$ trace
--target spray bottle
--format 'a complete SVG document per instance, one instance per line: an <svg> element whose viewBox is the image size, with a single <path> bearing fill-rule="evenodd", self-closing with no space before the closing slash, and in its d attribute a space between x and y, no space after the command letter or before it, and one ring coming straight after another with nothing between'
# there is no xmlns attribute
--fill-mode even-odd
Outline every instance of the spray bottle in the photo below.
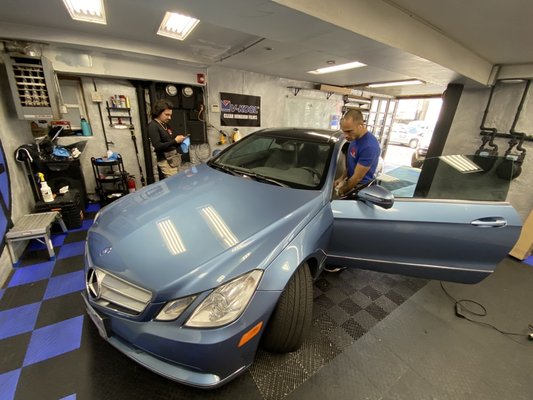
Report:
<svg viewBox="0 0 533 400"><path fill-rule="evenodd" d="M40 172L38 174L40 180L41 186L41 192L43 199L44 202L52 202L54 201L54 197L51 189L48 185L46 181L44 179L44 174Z"/></svg>

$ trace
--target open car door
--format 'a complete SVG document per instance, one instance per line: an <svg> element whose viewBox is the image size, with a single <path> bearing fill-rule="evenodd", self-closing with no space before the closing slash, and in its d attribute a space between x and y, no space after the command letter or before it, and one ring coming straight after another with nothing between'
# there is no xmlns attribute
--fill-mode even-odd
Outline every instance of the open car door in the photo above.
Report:
<svg viewBox="0 0 533 400"><path fill-rule="evenodd" d="M328 249L328 264L337 266L354 267L440 280L475 283L488 276L508 253L519 237L521 226L521 219L512 206L505 202L510 180L497 175L495 171L502 160L496 160L488 171L475 164L473 156L442 156L435 159L425 160L422 175L420 168L400 167L384 176L380 184L395 195L394 203L388 209L381 207L378 203L386 204L380 191L370 187L362 190L357 200L333 200L331 204L334 218L332 233Z"/></svg>

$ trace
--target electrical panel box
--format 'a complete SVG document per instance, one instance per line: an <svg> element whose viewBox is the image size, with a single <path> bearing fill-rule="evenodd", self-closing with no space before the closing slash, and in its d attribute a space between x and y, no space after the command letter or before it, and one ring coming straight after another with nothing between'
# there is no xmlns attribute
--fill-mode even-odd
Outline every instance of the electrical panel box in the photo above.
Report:
<svg viewBox="0 0 533 400"><path fill-rule="evenodd" d="M57 104L57 93L54 75L51 64L45 57L34 57L25 55L9 54L2 56L6 67L9 84L17 113L19 119L38 120L49 120L59 118L59 112Z"/></svg>

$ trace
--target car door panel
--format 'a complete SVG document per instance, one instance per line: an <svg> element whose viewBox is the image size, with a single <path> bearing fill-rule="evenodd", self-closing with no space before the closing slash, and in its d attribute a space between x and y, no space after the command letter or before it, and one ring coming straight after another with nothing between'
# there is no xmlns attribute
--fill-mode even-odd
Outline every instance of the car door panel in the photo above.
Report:
<svg viewBox="0 0 533 400"><path fill-rule="evenodd" d="M396 200L393 207L387 210L361 201L351 200L335 200L331 202L334 219L333 229L328 249L328 263L341 266L355 267L422 277L471 283L477 282L492 272L497 264L510 250L520 234L521 219L509 203L459 202L455 201L408 199Z"/></svg>

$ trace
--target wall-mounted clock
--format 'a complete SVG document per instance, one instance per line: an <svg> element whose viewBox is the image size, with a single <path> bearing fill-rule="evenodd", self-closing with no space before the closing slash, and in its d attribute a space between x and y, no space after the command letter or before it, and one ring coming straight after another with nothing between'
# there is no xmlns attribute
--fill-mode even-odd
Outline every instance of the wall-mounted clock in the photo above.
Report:
<svg viewBox="0 0 533 400"><path fill-rule="evenodd" d="M175 96L177 94L178 90L177 90L176 86L172 85L173 84L168 84L165 88L165 92L170 96Z"/></svg>
<svg viewBox="0 0 533 400"><path fill-rule="evenodd" d="M182 92L183 96L187 97L191 97L192 96L194 92L192 88L189 86L185 86L184 88L183 86Z"/></svg>

